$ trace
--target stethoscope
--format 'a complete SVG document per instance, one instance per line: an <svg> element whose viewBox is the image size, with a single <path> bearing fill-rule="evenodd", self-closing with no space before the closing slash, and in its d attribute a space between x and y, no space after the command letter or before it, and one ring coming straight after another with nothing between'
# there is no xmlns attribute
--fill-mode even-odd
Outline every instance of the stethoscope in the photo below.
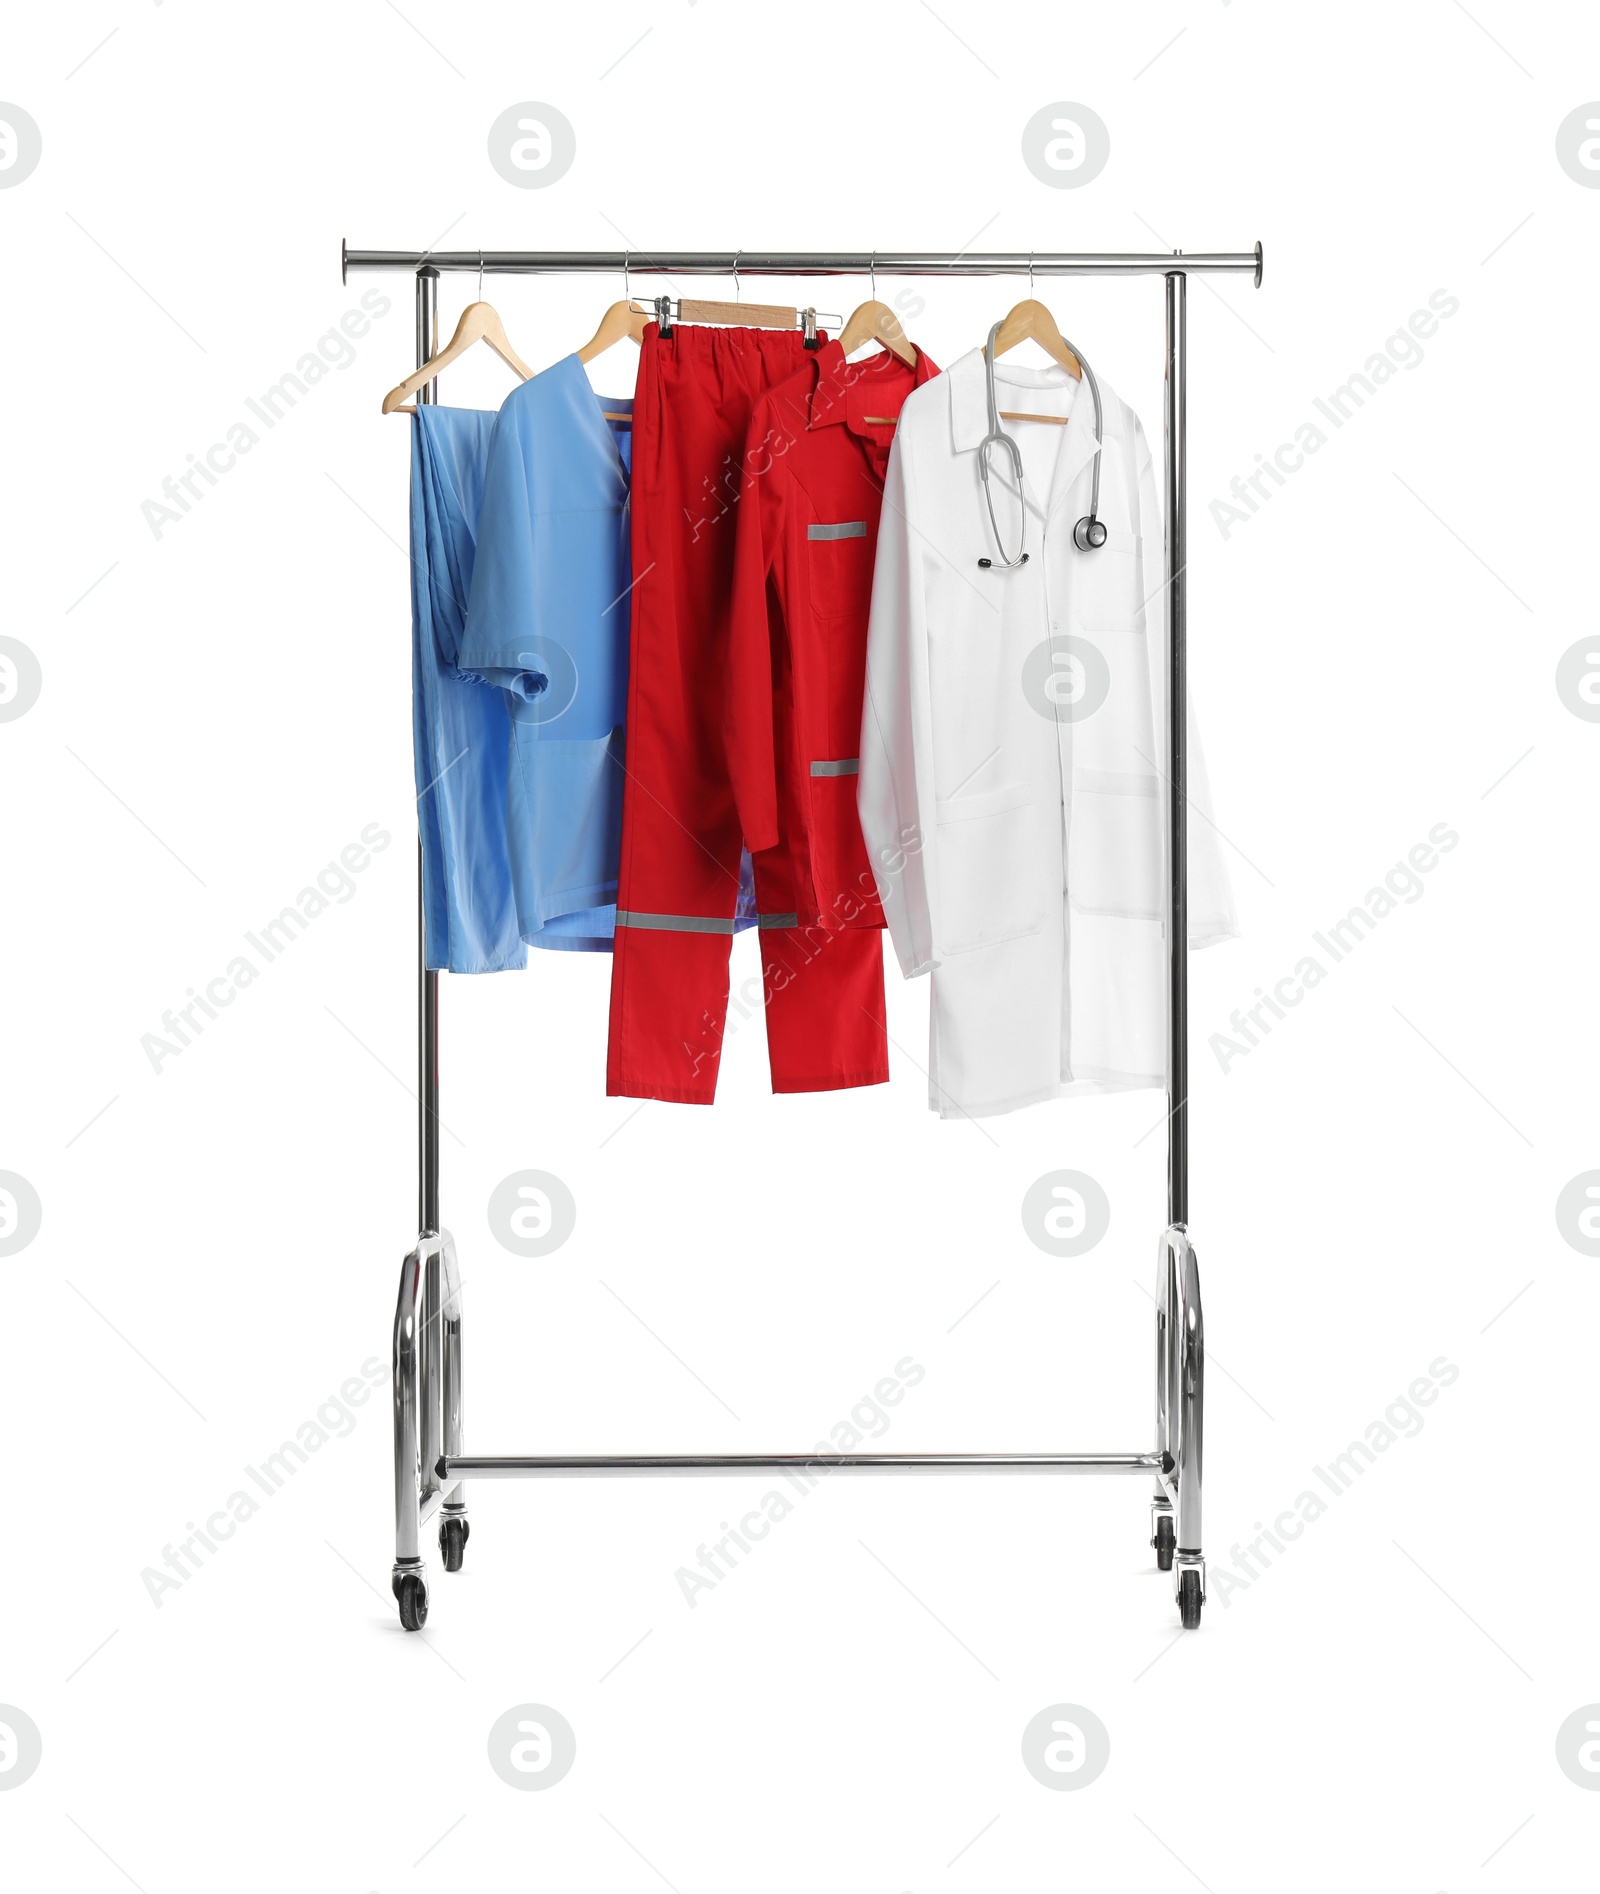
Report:
<svg viewBox="0 0 1600 1894"><path fill-rule="evenodd" d="M1001 427L996 394L994 345L1002 323L996 321L989 333L984 352L989 432L979 444L979 468L995 546L1001 549L1000 565L1012 569L1027 562L1029 555L1022 547L1026 536L1026 507L1024 502L1018 556L1014 558L1004 556L1003 542L994 511L990 481L990 456L996 442L1004 447L1010 459L1015 486L1021 502L1024 475L1020 447ZM1097 449L1093 461L1091 503L1088 515L1076 522L1072 538L1078 550L1100 549L1107 541L1107 528L1098 518L1102 453ZM1101 396L1093 370L1076 346L1068 343L1090 387L1097 440L1103 441ZM988 558L979 558L980 567L989 568L996 562Z"/></svg>

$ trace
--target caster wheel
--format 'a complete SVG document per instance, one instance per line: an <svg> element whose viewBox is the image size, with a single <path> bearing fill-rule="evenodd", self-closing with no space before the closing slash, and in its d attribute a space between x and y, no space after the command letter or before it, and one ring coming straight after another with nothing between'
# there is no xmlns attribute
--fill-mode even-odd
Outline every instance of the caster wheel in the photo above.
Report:
<svg viewBox="0 0 1600 1894"><path fill-rule="evenodd" d="M1195 1570L1184 1570L1180 1575L1178 1599L1182 1626L1186 1629L1198 1628L1201 1622L1202 1604L1201 1574Z"/></svg>
<svg viewBox="0 0 1600 1894"><path fill-rule="evenodd" d="M464 1517L452 1516L442 1520L439 1531L439 1545L444 1569L448 1572L456 1572L462 1569L465 1547L470 1534L469 1522Z"/></svg>
<svg viewBox="0 0 1600 1894"><path fill-rule="evenodd" d="M1175 1527L1170 1514L1162 1514L1159 1519L1151 1542L1155 1550L1158 1569L1164 1572L1172 1570L1176 1542Z"/></svg>
<svg viewBox="0 0 1600 1894"><path fill-rule="evenodd" d="M426 1580L419 1574L407 1572L394 1581L393 1586L399 1607L399 1616L406 1631L419 1631L426 1622L428 1607Z"/></svg>

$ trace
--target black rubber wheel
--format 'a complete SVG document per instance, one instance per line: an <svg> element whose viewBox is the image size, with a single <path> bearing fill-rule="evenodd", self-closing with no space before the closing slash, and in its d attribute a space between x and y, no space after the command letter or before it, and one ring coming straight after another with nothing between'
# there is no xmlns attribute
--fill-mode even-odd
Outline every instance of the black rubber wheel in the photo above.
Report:
<svg viewBox="0 0 1600 1894"><path fill-rule="evenodd" d="M1155 1549L1157 1566L1163 1573L1172 1570L1176 1539L1174 1524L1170 1515L1162 1515L1159 1519L1151 1542Z"/></svg>
<svg viewBox="0 0 1600 1894"><path fill-rule="evenodd" d="M1201 1622L1202 1605L1201 1575L1197 1570L1189 1569L1180 1572L1178 1599L1182 1626L1186 1629L1198 1628Z"/></svg>
<svg viewBox="0 0 1600 1894"><path fill-rule="evenodd" d="M404 1573L394 1583L401 1622L406 1631L419 1631L427 1621L428 1599L425 1579L418 1573Z"/></svg>
<svg viewBox="0 0 1600 1894"><path fill-rule="evenodd" d="M457 1572L462 1569L465 1547L470 1534L470 1525L466 1519L458 1516L449 1516L441 1521L439 1532L439 1545L444 1569L448 1572Z"/></svg>

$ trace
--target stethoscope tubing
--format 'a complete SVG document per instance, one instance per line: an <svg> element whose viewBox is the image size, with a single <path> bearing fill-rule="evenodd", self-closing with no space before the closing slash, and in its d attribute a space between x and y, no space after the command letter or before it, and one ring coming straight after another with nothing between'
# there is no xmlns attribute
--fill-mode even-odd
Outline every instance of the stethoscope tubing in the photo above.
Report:
<svg viewBox="0 0 1600 1894"><path fill-rule="evenodd" d="M1026 511L1022 514L1022 537L1016 558L1007 557L993 506L990 478L990 454L996 443L1002 444L1009 458L1019 498L1022 499L1023 465L1018 443L1001 427L996 391L994 346L1002 323L997 321L991 328L983 351L986 375L986 395L989 429L979 446L979 468L990 524L1001 565L1012 569L1025 563ZM1101 450L1094 453L1090 511L1085 521L1080 521L1074 541L1084 550L1105 543L1105 530L1098 523L1101 471ZM1089 384L1093 406L1096 438L1103 444L1103 408L1097 380L1083 353L1068 341L1067 345L1078 361Z"/></svg>

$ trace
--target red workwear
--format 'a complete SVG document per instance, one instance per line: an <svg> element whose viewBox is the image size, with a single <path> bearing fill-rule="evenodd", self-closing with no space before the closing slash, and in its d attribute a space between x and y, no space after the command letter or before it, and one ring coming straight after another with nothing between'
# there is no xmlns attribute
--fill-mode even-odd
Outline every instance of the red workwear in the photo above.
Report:
<svg viewBox="0 0 1600 1894"><path fill-rule="evenodd" d="M707 1104L714 1095L727 1004L729 956L739 879L742 836L724 749L724 685L743 454L752 413L763 395L813 361L797 332L675 326L665 338L652 323L643 340L633 413L631 510L633 569L624 802L607 1073L608 1093ZM773 1090L784 1092L834 1089L886 1081L881 944L877 934L841 933L819 953L800 933L793 878L784 849L753 855L763 961L762 989Z"/></svg>
<svg viewBox="0 0 1600 1894"><path fill-rule="evenodd" d="M924 350L911 368L886 351L851 364L831 340L795 378L768 394L755 409L745 455L725 705L725 740L730 776L746 843L753 852L779 846L787 860L804 937L809 944L843 929L882 928L883 917L859 824L856 799L868 619L883 486L897 417L909 392L939 372Z"/></svg>

